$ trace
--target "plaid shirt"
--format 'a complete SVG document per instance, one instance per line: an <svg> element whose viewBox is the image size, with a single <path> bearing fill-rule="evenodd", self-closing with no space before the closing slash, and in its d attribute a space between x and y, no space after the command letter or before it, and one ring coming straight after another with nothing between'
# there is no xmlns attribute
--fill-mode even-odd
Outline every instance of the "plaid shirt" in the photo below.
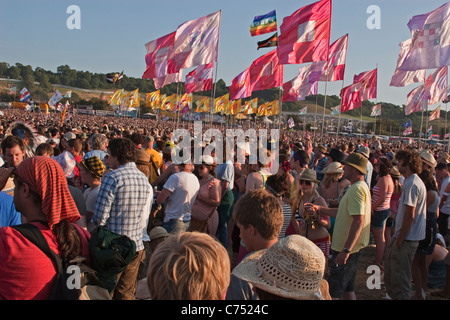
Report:
<svg viewBox="0 0 450 320"><path fill-rule="evenodd" d="M103 177L94 209L93 222L98 226L104 226L109 230L118 234L127 236L135 242L137 251L144 249L142 238L143 234L142 217L144 208L148 198L151 194L151 186L147 178L142 172L138 170L134 162L129 162Z"/></svg>

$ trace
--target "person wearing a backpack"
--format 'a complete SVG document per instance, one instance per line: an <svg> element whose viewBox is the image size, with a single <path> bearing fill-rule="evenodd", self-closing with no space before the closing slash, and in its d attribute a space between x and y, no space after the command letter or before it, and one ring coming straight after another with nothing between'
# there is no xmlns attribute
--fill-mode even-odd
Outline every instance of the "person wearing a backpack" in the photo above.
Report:
<svg viewBox="0 0 450 320"><path fill-rule="evenodd" d="M89 254L88 243L90 236L88 232L79 227L75 223L81 216L69 191L64 173L60 165L53 159L41 156L25 159L14 171L14 181L15 185L14 202L16 208L26 220L27 224L31 224L41 232L51 249L65 262L69 261L82 255L89 263ZM51 292L57 277L57 268L51 258L18 231L15 227L0 228L0 299L9 300L45 300L50 299Z"/></svg>

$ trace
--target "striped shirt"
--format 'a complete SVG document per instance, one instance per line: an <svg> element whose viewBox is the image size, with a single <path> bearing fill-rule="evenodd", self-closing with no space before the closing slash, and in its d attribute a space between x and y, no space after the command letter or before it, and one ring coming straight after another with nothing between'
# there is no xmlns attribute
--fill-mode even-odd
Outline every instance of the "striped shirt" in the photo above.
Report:
<svg viewBox="0 0 450 320"><path fill-rule="evenodd" d="M102 181L94 208L93 221L96 226L104 226L109 230L118 234L127 236L135 242L137 251L144 249L142 238L143 236L142 216L145 214L144 209L148 198L151 194L151 187L146 176L142 172L138 170L134 162L130 162L113 171L102 178Z"/></svg>
<svg viewBox="0 0 450 320"><path fill-rule="evenodd" d="M391 190L390 192L386 192L384 201L376 208L374 208L374 211L380 211L390 209L390 203L392 195L393 192ZM372 202L372 206L380 197L380 193L381 193L379 185L378 184L373 187Z"/></svg>

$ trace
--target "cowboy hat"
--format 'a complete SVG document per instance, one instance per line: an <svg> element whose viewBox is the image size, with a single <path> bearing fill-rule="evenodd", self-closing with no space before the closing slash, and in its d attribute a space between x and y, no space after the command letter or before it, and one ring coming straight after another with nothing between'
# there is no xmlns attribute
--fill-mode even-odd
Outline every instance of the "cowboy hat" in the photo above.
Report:
<svg viewBox="0 0 450 320"><path fill-rule="evenodd" d="M426 150L422 150L420 153L421 158L424 163L433 168L435 168L437 164L437 162L433 155Z"/></svg>
<svg viewBox="0 0 450 320"><path fill-rule="evenodd" d="M324 174L329 174L344 173L343 167L341 163L336 161L331 163L324 168L321 173Z"/></svg>
<svg viewBox="0 0 450 320"><path fill-rule="evenodd" d="M269 248L251 253L248 255L233 269L232 274L239 278L251 283L255 287L281 297L299 300L312 300L325 299L329 294L323 290L325 281L323 278L326 261L324 254L319 247L305 237L295 234L283 238Z"/></svg>

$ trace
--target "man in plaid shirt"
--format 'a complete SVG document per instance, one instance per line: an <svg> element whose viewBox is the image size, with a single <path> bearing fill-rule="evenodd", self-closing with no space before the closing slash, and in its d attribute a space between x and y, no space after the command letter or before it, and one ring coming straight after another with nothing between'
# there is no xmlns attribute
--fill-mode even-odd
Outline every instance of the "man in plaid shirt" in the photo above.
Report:
<svg viewBox="0 0 450 320"><path fill-rule="evenodd" d="M144 247L142 239L143 232L142 231L145 226L142 227L143 215L149 215L149 212L144 212L144 208L147 202L153 200L153 194L151 186L147 178L135 165L136 153L135 145L130 139L124 138L116 138L109 142L106 162L113 171L103 177L94 209L93 221L96 226L104 226L109 230L115 233L127 236L136 243L136 256L123 272L119 275L116 287L114 290L113 299L134 299L135 295L139 265L144 258Z"/></svg>

